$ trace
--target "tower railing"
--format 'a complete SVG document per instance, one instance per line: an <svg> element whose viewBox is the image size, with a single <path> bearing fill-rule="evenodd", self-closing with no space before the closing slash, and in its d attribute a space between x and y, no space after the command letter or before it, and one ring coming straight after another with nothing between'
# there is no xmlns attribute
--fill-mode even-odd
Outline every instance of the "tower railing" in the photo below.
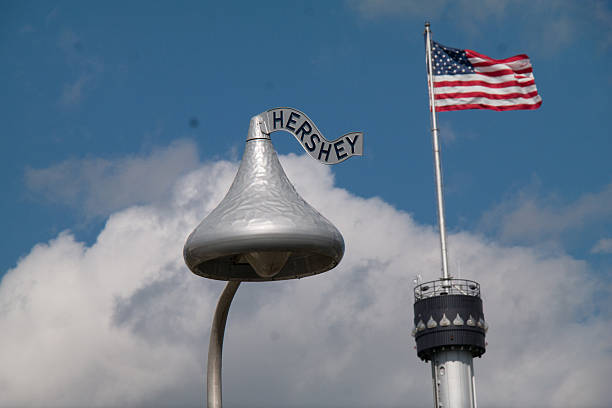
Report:
<svg viewBox="0 0 612 408"><path fill-rule="evenodd" d="M415 302L424 299L436 296L449 295L465 295L469 296L480 297L480 284L472 280L451 278L449 279L440 279L419 284L414 287L414 296Z"/></svg>

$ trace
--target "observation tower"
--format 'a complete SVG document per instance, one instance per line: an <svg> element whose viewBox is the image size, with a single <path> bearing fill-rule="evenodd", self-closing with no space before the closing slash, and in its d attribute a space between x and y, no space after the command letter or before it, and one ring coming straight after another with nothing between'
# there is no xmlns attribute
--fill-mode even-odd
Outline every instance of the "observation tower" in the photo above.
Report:
<svg viewBox="0 0 612 408"><path fill-rule="evenodd" d="M485 352L485 335L488 328L483 312L483 304L480 294L480 286L476 281L448 278L417 284L414 289L414 327L413 332L416 342L417 355L422 360L431 363L435 408L477 408L473 362L473 358L482 356Z"/></svg>

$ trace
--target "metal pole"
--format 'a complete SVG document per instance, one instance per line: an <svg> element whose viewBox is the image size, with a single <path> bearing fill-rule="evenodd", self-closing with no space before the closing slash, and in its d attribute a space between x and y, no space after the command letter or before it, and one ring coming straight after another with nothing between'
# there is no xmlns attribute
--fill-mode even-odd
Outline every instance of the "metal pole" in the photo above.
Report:
<svg viewBox="0 0 612 408"><path fill-rule="evenodd" d="M454 408L476 408L476 404L474 382L473 358L471 352L467 350L446 350L436 352L431 361L434 387L434 398L435 407Z"/></svg>
<svg viewBox="0 0 612 408"><path fill-rule="evenodd" d="M207 376L207 408L222 408L222 353L224 333L229 309L234 296L240 284L240 281L229 281L227 284L220 297L216 308L212 325L210 339L208 355Z"/></svg>
<svg viewBox="0 0 612 408"><path fill-rule="evenodd" d="M431 51L431 35L429 22L425 22L426 48L426 62L428 77L428 83L430 104L433 147L435 170L438 215L441 250L442 270L443 274L442 278L446 280L450 278L449 274L447 254L446 233L443 196L441 164L439 139L435 106Z"/></svg>

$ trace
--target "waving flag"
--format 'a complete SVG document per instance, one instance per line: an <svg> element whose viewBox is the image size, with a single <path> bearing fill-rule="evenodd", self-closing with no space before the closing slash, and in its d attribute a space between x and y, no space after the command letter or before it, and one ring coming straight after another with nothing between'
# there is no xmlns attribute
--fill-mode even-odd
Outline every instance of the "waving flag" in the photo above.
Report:
<svg viewBox="0 0 612 408"><path fill-rule="evenodd" d="M523 54L504 59L496 60L471 50L464 50L447 47L432 41L432 64L435 104L436 111L446 111L470 109L490 109L500 111L526 109L536 109L541 106L542 100L537 91L533 74L532 66L527 55Z"/></svg>

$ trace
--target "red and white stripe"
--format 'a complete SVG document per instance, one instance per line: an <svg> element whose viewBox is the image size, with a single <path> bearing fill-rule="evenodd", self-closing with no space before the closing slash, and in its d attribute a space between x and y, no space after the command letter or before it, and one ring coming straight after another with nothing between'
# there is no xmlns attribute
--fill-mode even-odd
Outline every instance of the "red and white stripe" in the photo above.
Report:
<svg viewBox="0 0 612 408"><path fill-rule="evenodd" d="M490 109L499 111L525 109L536 109L541 106L542 100L538 93L534 80L532 67L528 56L524 54L504 59L496 60L471 50L465 50L468 59L475 69L475 73L454 75L434 75L434 91L436 111L446 111L470 109Z"/></svg>

